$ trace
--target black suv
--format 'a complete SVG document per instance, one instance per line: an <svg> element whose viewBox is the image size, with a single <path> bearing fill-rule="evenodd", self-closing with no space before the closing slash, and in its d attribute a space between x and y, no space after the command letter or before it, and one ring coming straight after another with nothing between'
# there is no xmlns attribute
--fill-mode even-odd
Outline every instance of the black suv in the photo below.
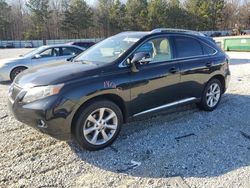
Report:
<svg viewBox="0 0 250 188"><path fill-rule="evenodd" d="M191 103L197 103L200 108L207 111L213 111L220 102L221 96L226 90L230 77L229 60L225 54L212 39L200 33L186 30L157 29L150 32L126 32L110 37L84 52L75 58L72 63L62 63L58 65L27 70L20 74L14 81L9 90L9 106L16 119L58 139L65 140L70 139L72 135L83 148L90 150L98 150L110 145L117 137L123 123L134 117L138 117L179 105Z"/></svg>

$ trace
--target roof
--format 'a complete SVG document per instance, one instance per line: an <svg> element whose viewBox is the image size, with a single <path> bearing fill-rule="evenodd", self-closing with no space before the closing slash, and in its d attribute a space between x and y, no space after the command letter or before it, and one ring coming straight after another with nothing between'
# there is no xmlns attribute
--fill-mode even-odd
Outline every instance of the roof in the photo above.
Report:
<svg viewBox="0 0 250 188"><path fill-rule="evenodd" d="M75 47L80 49L84 49L83 50L85 49L79 46L68 44L55 44L53 45L44 45L43 47L47 48L50 47Z"/></svg>
<svg viewBox="0 0 250 188"><path fill-rule="evenodd" d="M199 36L206 36L202 33L197 31L189 30L182 29L168 28L159 28L152 30L150 33L154 34L153 33L168 32L173 33L171 32L178 33L183 33Z"/></svg>
<svg viewBox="0 0 250 188"><path fill-rule="evenodd" d="M202 33L197 31L181 29L169 28L157 28L151 31L128 31L117 34L120 35L125 35L129 36L129 35L133 36L137 35L142 36L151 35L149 34L165 33L180 33L192 35L205 37L203 36L206 36Z"/></svg>

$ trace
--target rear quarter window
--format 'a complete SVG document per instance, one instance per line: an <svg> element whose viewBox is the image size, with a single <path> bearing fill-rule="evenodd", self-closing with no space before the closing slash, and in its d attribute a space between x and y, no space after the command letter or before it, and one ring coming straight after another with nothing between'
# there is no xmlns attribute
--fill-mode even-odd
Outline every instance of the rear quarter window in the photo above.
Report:
<svg viewBox="0 0 250 188"><path fill-rule="evenodd" d="M216 50L208 45L204 44L201 46L203 47L204 55L211 55L215 53L216 51Z"/></svg>
<svg viewBox="0 0 250 188"><path fill-rule="evenodd" d="M203 55L203 49L201 43L197 40L192 38L186 37L175 37L175 45L177 58L184 58L198 56Z"/></svg>

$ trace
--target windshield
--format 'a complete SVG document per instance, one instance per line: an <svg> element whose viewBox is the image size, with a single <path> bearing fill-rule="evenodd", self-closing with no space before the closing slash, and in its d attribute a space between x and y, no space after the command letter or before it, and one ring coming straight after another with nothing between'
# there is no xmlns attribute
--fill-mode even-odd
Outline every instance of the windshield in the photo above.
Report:
<svg viewBox="0 0 250 188"><path fill-rule="evenodd" d="M39 53L40 52L44 49L46 48L43 46L40 47L35 49L23 55L23 57L26 57L24 58L29 57L35 56L34 55Z"/></svg>
<svg viewBox="0 0 250 188"><path fill-rule="evenodd" d="M99 63L103 64L110 63L116 60L134 44L144 36L145 36L145 33L133 33L135 34L129 33L122 33L106 39L87 50L78 56L75 60L75 62L88 62Z"/></svg>

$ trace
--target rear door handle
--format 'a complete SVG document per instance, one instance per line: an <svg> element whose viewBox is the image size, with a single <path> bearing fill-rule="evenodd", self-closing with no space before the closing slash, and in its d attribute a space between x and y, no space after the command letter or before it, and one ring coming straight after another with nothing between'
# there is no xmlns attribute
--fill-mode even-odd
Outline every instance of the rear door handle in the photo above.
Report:
<svg viewBox="0 0 250 188"><path fill-rule="evenodd" d="M168 71L173 74L174 74L178 72L177 68L173 67Z"/></svg>
<svg viewBox="0 0 250 188"><path fill-rule="evenodd" d="M211 68L213 64L210 62L211 63L206 63L206 67L210 68L210 66Z"/></svg>

